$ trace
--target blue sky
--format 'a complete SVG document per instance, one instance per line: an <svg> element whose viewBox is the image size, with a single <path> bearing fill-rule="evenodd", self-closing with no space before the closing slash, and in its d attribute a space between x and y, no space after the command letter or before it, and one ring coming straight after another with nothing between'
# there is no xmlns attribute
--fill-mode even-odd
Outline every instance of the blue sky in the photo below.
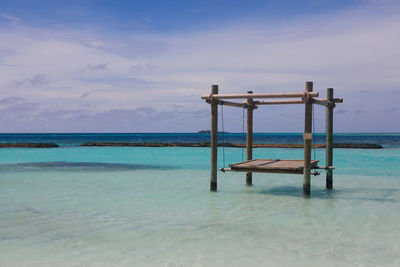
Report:
<svg viewBox="0 0 400 267"><path fill-rule="evenodd" d="M167 33L218 28L218 25L249 19L275 21L285 20L312 15L319 12L333 12L362 5L362 2L344 0L284 1L239 1L235 0L191 1L99 1L32 1L6 0L1 2L1 7L4 12L28 20L31 25L48 27L53 25L62 25L70 27L77 27L86 26L120 32L145 31Z"/></svg>
<svg viewBox="0 0 400 267"><path fill-rule="evenodd" d="M200 95L208 93L212 84L219 84L221 93L237 93L252 90L256 92L302 91L306 80L314 81L315 90L323 97L327 87L334 87L336 96L345 98L345 102L335 109L335 132L400 132L400 59L400 2L395 0L369 0L261 1L13 1L1 0L0 5L0 114L1 132L191 132L209 128L209 106L200 100ZM255 114L255 132L303 132L303 106L261 107ZM241 131L241 110L225 108L225 127L229 132ZM316 107L316 131L324 131L324 109Z"/></svg>

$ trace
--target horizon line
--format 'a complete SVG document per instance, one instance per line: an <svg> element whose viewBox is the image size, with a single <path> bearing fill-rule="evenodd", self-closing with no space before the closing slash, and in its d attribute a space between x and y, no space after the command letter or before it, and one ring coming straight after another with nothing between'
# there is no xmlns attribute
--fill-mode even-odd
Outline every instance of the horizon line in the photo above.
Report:
<svg viewBox="0 0 400 267"><path fill-rule="evenodd" d="M192 132L0 132L0 135L11 134L204 134L206 133ZM400 134L400 132L334 132L334 134ZM253 134L303 134L303 132L253 132ZM246 132L227 132L227 131L224 133L229 134L246 134ZM324 134L327 132L314 132L312 133L319 134ZM219 133L223 133L220 130ZM207 131L209 130L204 130Z"/></svg>

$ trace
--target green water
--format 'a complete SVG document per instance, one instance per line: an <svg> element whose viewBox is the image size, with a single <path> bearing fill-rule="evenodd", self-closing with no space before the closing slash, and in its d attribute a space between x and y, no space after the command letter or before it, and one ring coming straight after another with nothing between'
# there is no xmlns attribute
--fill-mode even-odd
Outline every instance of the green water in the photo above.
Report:
<svg viewBox="0 0 400 267"><path fill-rule="evenodd" d="M217 194L209 192L209 148L169 148L67 147L54 149L0 149L0 266L268 266L400 266L400 148L376 150L335 149L334 191L326 191L324 176L312 177L311 199L302 198L302 175L254 174L254 186L246 187L244 173L219 173ZM254 158L273 158L302 159L302 149L254 149ZM241 161L241 149L229 148L225 150L226 164ZM316 150L316 157L324 163L324 150Z"/></svg>

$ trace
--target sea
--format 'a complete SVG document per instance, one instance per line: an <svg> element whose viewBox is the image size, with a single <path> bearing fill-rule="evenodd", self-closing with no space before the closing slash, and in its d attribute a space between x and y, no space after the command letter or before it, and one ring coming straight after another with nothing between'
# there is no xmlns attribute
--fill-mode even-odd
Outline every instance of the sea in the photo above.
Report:
<svg viewBox="0 0 400 267"><path fill-rule="evenodd" d="M383 149L334 149L333 191L325 188L325 172L311 178L311 198L302 198L302 175L253 173L253 187L245 186L245 173L218 172L218 192L209 192L210 166L210 147L83 147L78 145L87 142L208 142L210 134L184 133L138 133L98 134L0 134L0 143L53 142L59 144L59 148L0 148L0 266L400 266L400 134L369 134L334 134L334 143L374 143L383 145ZM258 148L253 151L253 158L278 159L303 159L303 150L290 148ZM302 134L256 133L254 143L302 143ZM241 148L220 148L218 152L219 167L242 161L246 152ZM219 142L243 142L245 135L233 133L220 133ZM312 157L325 164L325 149L314 149ZM316 143L323 143L325 136L317 133L314 137Z"/></svg>

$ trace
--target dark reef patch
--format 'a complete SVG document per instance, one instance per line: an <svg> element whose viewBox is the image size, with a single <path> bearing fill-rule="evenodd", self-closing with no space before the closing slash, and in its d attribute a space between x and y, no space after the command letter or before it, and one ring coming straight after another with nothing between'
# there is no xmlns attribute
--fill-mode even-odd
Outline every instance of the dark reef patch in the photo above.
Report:
<svg viewBox="0 0 400 267"><path fill-rule="evenodd" d="M136 164L114 163L90 162L77 162L57 161L52 162L32 162L22 163L0 164L0 172L14 171L38 171L55 170L78 171L123 171L146 170L160 170L171 169L171 167L163 166L146 165Z"/></svg>
<svg viewBox="0 0 400 267"><path fill-rule="evenodd" d="M112 142L87 142L80 145L83 146L99 146L122 147L210 147L210 142L193 143L185 142L159 143L151 142L146 143ZM359 143L361 144L353 143L337 143L332 146L335 148L345 148L368 149L379 149L383 148L380 144L373 144ZM253 144L253 148L302 148L305 146L302 144ZM233 143L219 143L218 146L221 147L237 147L241 148L246 146L245 144ZM314 144L313 147L320 148L325 148L325 144Z"/></svg>
<svg viewBox="0 0 400 267"><path fill-rule="evenodd" d="M55 148L60 146L55 143L0 143L0 148Z"/></svg>

